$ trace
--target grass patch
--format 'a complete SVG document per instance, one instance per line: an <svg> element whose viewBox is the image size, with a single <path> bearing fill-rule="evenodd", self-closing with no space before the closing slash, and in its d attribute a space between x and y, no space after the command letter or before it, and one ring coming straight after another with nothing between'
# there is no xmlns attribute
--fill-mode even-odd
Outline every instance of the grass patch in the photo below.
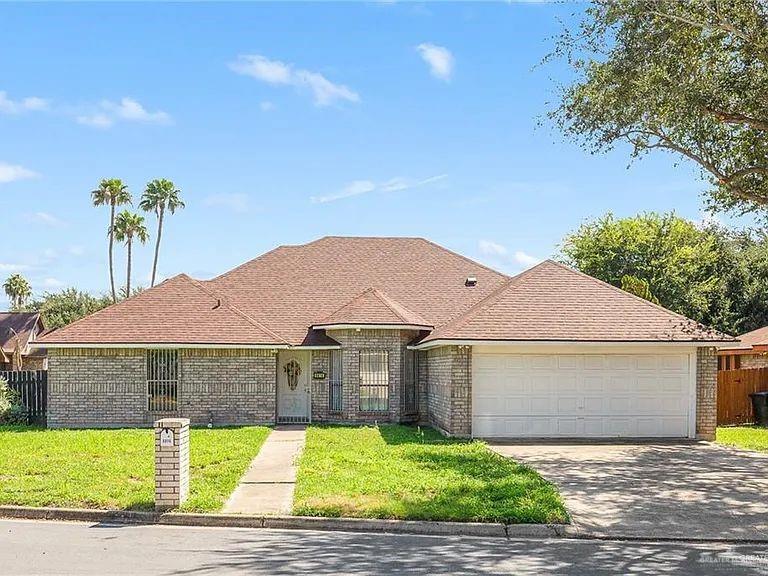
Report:
<svg viewBox="0 0 768 576"><path fill-rule="evenodd" d="M716 441L721 444L756 451L768 452L768 428L753 426L735 426L733 427L718 427L716 433Z"/></svg>
<svg viewBox="0 0 768 576"><path fill-rule="evenodd" d="M96 430L50 430L19 427L0 427L0 504L142 510L154 508L154 440L152 431L145 429ZM192 429L190 459L190 496L181 509L187 511L216 511L220 509L252 459L257 454L269 432L267 427L242 427L238 428Z"/></svg>
<svg viewBox="0 0 768 576"><path fill-rule="evenodd" d="M463 521L499 521L515 523L566 522L567 514L557 489L530 468L520 465L489 450L484 443L447 439L432 429L393 425L383 425L379 427L352 427L312 426L308 428L305 448L300 460L293 511L296 515Z"/></svg>

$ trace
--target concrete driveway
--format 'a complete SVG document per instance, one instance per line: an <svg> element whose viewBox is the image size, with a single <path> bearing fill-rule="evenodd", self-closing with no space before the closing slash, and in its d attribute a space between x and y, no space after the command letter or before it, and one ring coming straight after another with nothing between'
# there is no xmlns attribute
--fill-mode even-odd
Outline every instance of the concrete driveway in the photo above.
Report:
<svg viewBox="0 0 768 576"><path fill-rule="evenodd" d="M596 536L626 537L730 539L768 539L768 455L733 449L703 442L667 443L493 443L489 446L498 453L529 465L558 486L576 526Z"/></svg>

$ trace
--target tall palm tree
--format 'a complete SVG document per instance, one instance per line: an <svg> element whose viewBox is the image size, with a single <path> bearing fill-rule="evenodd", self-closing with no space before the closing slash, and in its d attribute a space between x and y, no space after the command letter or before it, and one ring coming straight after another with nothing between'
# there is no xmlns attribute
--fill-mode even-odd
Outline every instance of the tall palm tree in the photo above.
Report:
<svg viewBox="0 0 768 576"><path fill-rule="evenodd" d="M28 298L30 298L32 294L31 287L29 283L22 275L17 273L12 275L7 278L3 285L3 288L11 303L12 309L17 310L21 309Z"/></svg>
<svg viewBox="0 0 768 576"><path fill-rule="evenodd" d="M151 287L155 284L161 238L162 234L164 217L166 210L172 214L178 209L184 208L185 204L180 198L181 191L175 187L174 183L166 179L155 179L148 183L142 197L139 207L146 212L155 212L158 219L157 233L151 279Z"/></svg>
<svg viewBox="0 0 768 576"><path fill-rule="evenodd" d="M126 294L129 298L131 294L132 247L134 239L139 241L142 244L146 243L149 237L147 229L144 223L144 217L138 214L125 210L116 215L114 224L112 231L116 240L120 242L124 242L127 247L127 265Z"/></svg>
<svg viewBox="0 0 768 576"><path fill-rule="evenodd" d="M109 270L111 291L113 302L117 302L117 293L115 288L113 258L114 232L116 207L132 203L131 195L126 185L119 179L102 179L97 189L91 192L92 200L94 206L99 206L106 205L110 206L109 243Z"/></svg>

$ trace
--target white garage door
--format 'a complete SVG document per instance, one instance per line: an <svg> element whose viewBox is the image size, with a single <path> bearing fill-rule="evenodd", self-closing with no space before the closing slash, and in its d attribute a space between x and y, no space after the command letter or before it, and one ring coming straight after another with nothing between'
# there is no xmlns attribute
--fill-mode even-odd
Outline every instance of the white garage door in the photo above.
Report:
<svg viewBox="0 0 768 576"><path fill-rule="evenodd" d="M689 437L691 397L693 385L691 359L689 352L669 354L517 354L477 351L473 352L473 436L481 437Z"/></svg>

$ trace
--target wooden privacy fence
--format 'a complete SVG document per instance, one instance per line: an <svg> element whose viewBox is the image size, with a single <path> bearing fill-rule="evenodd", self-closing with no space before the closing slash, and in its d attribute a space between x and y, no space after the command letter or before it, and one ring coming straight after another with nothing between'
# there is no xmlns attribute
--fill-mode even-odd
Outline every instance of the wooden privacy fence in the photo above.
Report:
<svg viewBox="0 0 768 576"><path fill-rule="evenodd" d="M47 407L47 371L42 370L34 371L29 370L27 371L0 371L0 377L8 382L10 388L18 393L22 403L28 413L30 422L44 424L45 422Z"/></svg>
<svg viewBox="0 0 768 576"><path fill-rule="evenodd" d="M753 413L751 399L749 394L755 392L768 391L768 368L756 368L752 369L724 370L718 372L717 403L717 425L725 425L742 424L753 422Z"/></svg>

